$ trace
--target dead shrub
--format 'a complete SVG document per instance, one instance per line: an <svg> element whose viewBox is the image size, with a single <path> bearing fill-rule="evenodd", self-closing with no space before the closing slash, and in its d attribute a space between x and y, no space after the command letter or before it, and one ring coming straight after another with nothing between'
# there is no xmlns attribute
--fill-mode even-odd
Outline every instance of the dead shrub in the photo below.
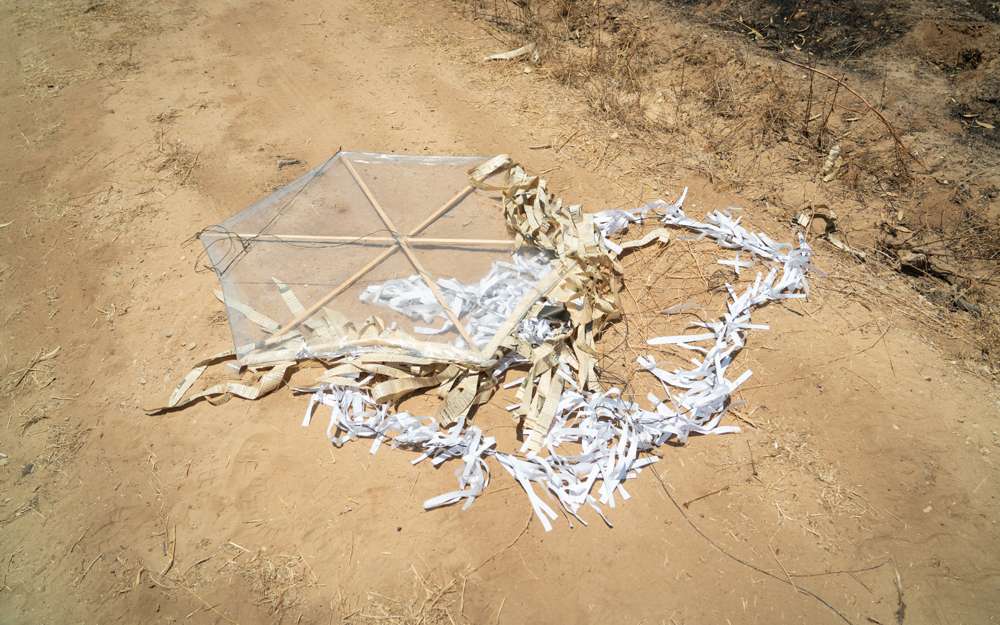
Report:
<svg viewBox="0 0 1000 625"><path fill-rule="evenodd" d="M539 60L554 79L561 83L581 90L590 105L600 118L628 127L641 127L648 123L643 111L644 79L656 63L648 33L625 10L623 5L605 3L598 0L543 0L528 2L523 0L489 3L479 0L473 3L476 12L505 32L516 36L508 42L512 47L530 41L536 45Z"/></svg>

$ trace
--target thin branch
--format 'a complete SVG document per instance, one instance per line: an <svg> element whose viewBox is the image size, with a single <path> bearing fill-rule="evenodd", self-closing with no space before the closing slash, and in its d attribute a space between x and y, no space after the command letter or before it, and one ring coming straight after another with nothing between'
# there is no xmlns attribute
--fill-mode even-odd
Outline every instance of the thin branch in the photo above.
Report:
<svg viewBox="0 0 1000 625"><path fill-rule="evenodd" d="M894 127L883 114L862 95L860 93L849 86L842 80L826 72L811 66L782 57L777 57L782 61L809 71L829 79L833 81L859 99L865 106L869 110L874 113L888 130L897 146L913 160L926 170L928 170L927 166L905 145Z"/></svg>

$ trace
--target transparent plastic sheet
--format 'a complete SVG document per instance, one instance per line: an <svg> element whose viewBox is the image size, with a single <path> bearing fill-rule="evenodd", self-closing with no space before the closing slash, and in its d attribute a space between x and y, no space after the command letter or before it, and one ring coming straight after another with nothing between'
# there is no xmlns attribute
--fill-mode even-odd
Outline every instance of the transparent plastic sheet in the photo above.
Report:
<svg viewBox="0 0 1000 625"><path fill-rule="evenodd" d="M514 237L506 225L499 192L469 186L469 170L487 161L487 157L436 157L340 152L302 177L218 225L206 229L199 235L220 282L238 359L246 365L313 358L332 358L371 345L401 345L448 360L471 362L480 361L484 338L501 320L496 316L513 309L483 282L507 268L523 265L522 259L533 259L533 270L503 274L506 285L524 279L524 292L544 273L534 252L524 249L515 257ZM424 278L429 278L463 327L457 328ZM395 299L385 295L395 287Z"/></svg>

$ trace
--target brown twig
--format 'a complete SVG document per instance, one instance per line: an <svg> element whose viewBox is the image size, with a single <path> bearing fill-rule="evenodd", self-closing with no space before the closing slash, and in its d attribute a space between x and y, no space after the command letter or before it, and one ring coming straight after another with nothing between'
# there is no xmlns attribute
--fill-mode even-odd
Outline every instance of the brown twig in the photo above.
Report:
<svg viewBox="0 0 1000 625"><path fill-rule="evenodd" d="M86 567L81 574L75 581L73 585L78 586L83 580L87 575L96 563L96 562L102 558L103 558L103 551L91 561Z"/></svg>
<svg viewBox="0 0 1000 625"><path fill-rule="evenodd" d="M889 361L890 369L894 377L896 376L895 370L891 353L890 352L885 337L892 326L890 323L883 332L877 319L875 321L876 326L881 333L879 340L882 344L885 350L888 361Z"/></svg>
<svg viewBox="0 0 1000 625"><path fill-rule="evenodd" d="M782 61L809 71L829 79L833 81L856 97L864 104L866 108L874 113L890 133L896 145L914 161L926 170L928 169L920 159L905 145L894 127L883 114L862 95L858 92L849 86L842 80L822 70L782 57L777 57Z"/></svg>
<svg viewBox="0 0 1000 625"><path fill-rule="evenodd" d="M579 133L581 129L577 128L574 132L569 135L555 150L556 153L558 153Z"/></svg>
<svg viewBox="0 0 1000 625"><path fill-rule="evenodd" d="M790 577L816 577L839 574L851 574L871 571L879 568L888 563L888 561L884 561L878 564L859 568L834 570L812 573L791 573Z"/></svg>
<svg viewBox="0 0 1000 625"><path fill-rule="evenodd" d="M173 539L171 543L169 558L162 571L160 572L158 577L163 578L172 568L175 562L177 537L176 532L176 524L174 524Z"/></svg>
<svg viewBox="0 0 1000 625"><path fill-rule="evenodd" d="M729 485L725 485L725 486L702 495L694 498L683 503L682 506L685 508L689 508L690 505L694 503L712 496L729 490Z"/></svg>
<svg viewBox="0 0 1000 625"><path fill-rule="evenodd" d="M0 593L4 590L12 591L12 588L7 584L7 580L11 571L12 565L14 560L16 556L21 550L21 548L18 548L11 553L7 561L6 571L5 571L3 579L0 583Z"/></svg>
<svg viewBox="0 0 1000 625"><path fill-rule="evenodd" d="M804 116L803 127L803 135L808 138L809 135L809 124L811 116L811 110L814 86L814 78L815 74L810 73L809 91L808 92L807 103Z"/></svg>
<svg viewBox="0 0 1000 625"><path fill-rule="evenodd" d="M824 132L827 128L829 120L836 105L836 101L839 94L839 90L842 84L838 81L834 91L829 109L824 117L819 129L819 132L817 138L817 148L824 149L822 144Z"/></svg>
<svg viewBox="0 0 1000 625"><path fill-rule="evenodd" d="M797 592L801 592L799 588L792 579L787 570L782 563L778 557L776 551L770 543L768 545L774 559L777 563L781 569L785 576L788 582Z"/></svg>
<svg viewBox="0 0 1000 625"><path fill-rule="evenodd" d="M72 553L75 549L78 546L85 536L89 528L83 532L78 539L74 542L69 551L69 553Z"/></svg>

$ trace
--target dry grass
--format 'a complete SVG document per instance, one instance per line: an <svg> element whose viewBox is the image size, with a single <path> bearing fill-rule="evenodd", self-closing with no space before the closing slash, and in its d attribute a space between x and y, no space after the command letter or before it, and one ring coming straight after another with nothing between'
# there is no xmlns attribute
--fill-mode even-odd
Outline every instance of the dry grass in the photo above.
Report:
<svg viewBox="0 0 1000 625"><path fill-rule="evenodd" d="M283 555L269 556L261 549L250 560L240 567L240 572L256 596L255 604L265 606L272 615L282 613L295 606L300 602L302 589L314 582L311 578L302 556Z"/></svg>
<svg viewBox="0 0 1000 625"><path fill-rule="evenodd" d="M188 181L200 158L200 154L193 151L182 141L169 138L165 129L161 126L156 132L155 141L156 148L154 153L147 161L147 167L161 177L168 177L182 185Z"/></svg>
<svg viewBox="0 0 1000 625"><path fill-rule="evenodd" d="M77 454L81 451L87 440L87 435L91 429L84 428L69 418L65 418L49 428L48 442L46 448L46 455L44 459L47 466L59 471L65 466L69 466Z"/></svg>
<svg viewBox="0 0 1000 625"><path fill-rule="evenodd" d="M820 458L804 433L796 431L774 431L770 446L772 450L770 458L786 466L793 467L802 474L815 481L818 487L818 500L827 515L840 516L861 517L869 512L866 506L853 495L853 491L840 482L837 469L833 464L826 462Z"/></svg>
<svg viewBox="0 0 1000 625"><path fill-rule="evenodd" d="M536 44L542 69L559 82L578 89L599 118L616 123L627 128L644 128L650 126L650 120L644 113L644 78L657 63L654 48L648 34L633 16L623 11L622 6L593 0L544 0L536 2L488 2L484 0L472 0L473 14L494 25L498 39L514 48L528 41Z"/></svg>
<svg viewBox="0 0 1000 625"><path fill-rule="evenodd" d="M147 6L123 0L95 0L83 3L67 0L42 0L14 8L16 22L22 31L44 31L55 28L71 30L75 33L80 52L84 55L102 59L101 63L86 64L73 70L54 70L48 59L49 53L42 44L37 49L17 60L20 72L34 97L41 98L54 96L71 84L96 78L120 80L140 67L134 53L134 42L141 36L149 34L158 28ZM94 34L112 24L117 31L111 39L105 39Z"/></svg>
<svg viewBox="0 0 1000 625"><path fill-rule="evenodd" d="M350 610L348 602L341 601L342 622L349 625L371 625L388 622L399 623L403 625L421 625L454 624L468 620L462 613L463 606L455 604L461 601L460 593L461 585L457 580L451 580L446 583L438 583L421 575L413 569L414 578L412 596L407 599L396 599L372 592L368 593L367 604Z"/></svg>
<svg viewBox="0 0 1000 625"><path fill-rule="evenodd" d="M596 169L618 166L631 147L651 148L666 155L661 162L629 162L629 170L647 179L682 179L698 173L719 189L765 199L790 216L802 207L800 198L838 198L836 207L851 245L868 252L869 261L889 263L871 270L881 275L900 270L899 262L878 252L882 229L903 225L913 232L918 226L945 244L935 252L961 263L976 262L972 278L943 285L953 296L929 299L954 311L956 301L970 303L980 311L972 321L994 367L1000 360L1000 325L994 312L1000 308L1000 286L988 282L1000 259L1000 231L981 218L995 199L996 187L975 188L973 172L954 183L956 191L967 193L952 202L967 209L961 223L965 229L910 224L928 192L934 192L939 184L908 151L922 147L922 159L928 159L927 146L916 146L919 127L905 93L895 93L885 82L828 65L814 72L806 59L799 66L781 61L743 38L690 23L677 27L669 18L684 19L680 13L655 14L662 8L602 0L469 1L476 15L491 23L493 35L511 48L534 41L540 54L538 72L575 91L601 124L589 133L600 155L586 163ZM939 147L967 168L971 157L957 144ZM907 311L926 305L912 291L907 298ZM922 310L914 316L948 324L940 315ZM873 59L871 71L876 76L883 60ZM787 48L782 53L799 59Z"/></svg>
<svg viewBox="0 0 1000 625"><path fill-rule="evenodd" d="M565 41L572 34L577 41L562 46L548 45L552 76L564 84L581 89L592 110L601 118L617 123L627 128L648 128L651 121L645 113L644 100L646 92L644 80L656 63L648 34L637 23L626 17L613 18L606 14L602 20L599 13L596 22L612 23L612 27L594 26L585 39L581 35L582 30L573 26L583 21L579 19L561 21L563 28L547 31L549 41ZM563 2L579 12L579 3Z"/></svg>
<svg viewBox="0 0 1000 625"><path fill-rule="evenodd" d="M56 379L53 359L57 357L61 348L58 346L52 350L41 349L22 367L11 370L6 375L0 388L0 396L8 396L13 394L16 390L28 388L35 390L43 389L51 385Z"/></svg>
<svg viewBox="0 0 1000 625"><path fill-rule="evenodd" d="M831 146L842 142L845 155L842 177L856 187L877 180L898 190L906 180L907 166L884 127L856 112L860 105L831 81L814 76L805 81L801 71L751 53L749 48L721 40L710 40L695 30L667 31L648 15L640 15L627 4L590 0L544 0L528 3L472 1L474 12L495 26L495 35L513 48L531 40L538 46L541 69L558 82L576 89L599 119L631 133L635 139L655 145L675 145L678 139L685 144L705 148L705 154L695 155L690 168L738 188L757 183L764 172L757 166L761 149L781 146L781 160L791 160L818 172Z"/></svg>

